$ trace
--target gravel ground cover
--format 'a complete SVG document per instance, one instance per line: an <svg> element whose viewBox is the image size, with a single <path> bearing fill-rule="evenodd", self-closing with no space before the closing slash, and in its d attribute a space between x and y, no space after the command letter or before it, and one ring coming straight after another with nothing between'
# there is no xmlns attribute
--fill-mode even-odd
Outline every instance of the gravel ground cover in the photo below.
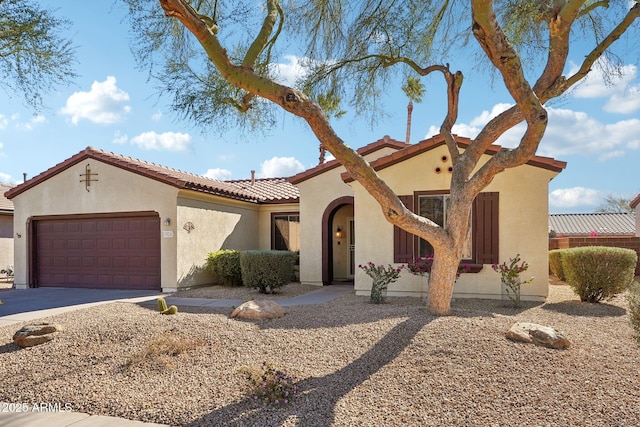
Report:
<svg viewBox="0 0 640 427"><path fill-rule="evenodd" d="M230 320L230 309L181 308L177 316L161 316L152 305L114 303L47 318L67 328L55 341L29 349L19 349L10 339L20 325L0 328L0 402L70 403L75 411L181 426L611 426L640 426L640 346L636 344L623 297L601 304L580 303L567 286L553 284L546 304L525 303L523 309L504 308L499 300L458 300L453 302L453 316L431 317L417 298L392 298L384 305L370 305L367 298L348 294L324 305L289 307L284 318L260 322ZM289 405L269 406L254 402L239 371L243 367L258 367L264 361L298 378L299 394ZM503 334L515 321L529 321L555 327L570 339L574 346L564 351L511 342ZM186 342L186 350L176 355L141 357L158 336L169 336Z"/></svg>
<svg viewBox="0 0 640 427"><path fill-rule="evenodd" d="M289 298L320 289L318 286L302 284L294 282L286 285L278 289L276 293L263 294L259 293L257 289L249 289L243 286L231 287L217 285L211 286L196 287L188 290L172 293L171 296L176 297L199 298L226 299L241 299L245 300L258 299L280 299Z"/></svg>

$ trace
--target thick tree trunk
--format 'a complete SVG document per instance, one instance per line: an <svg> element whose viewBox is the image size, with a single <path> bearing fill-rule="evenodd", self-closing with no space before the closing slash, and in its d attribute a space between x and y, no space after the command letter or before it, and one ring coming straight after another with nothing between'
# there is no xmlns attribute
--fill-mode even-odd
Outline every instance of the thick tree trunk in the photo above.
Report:
<svg viewBox="0 0 640 427"><path fill-rule="evenodd" d="M436 252L429 280L427 307L430 312L435 315L441 316L450 314L450 304L459 263L460 258L452 248L443 248Z"/></svg>

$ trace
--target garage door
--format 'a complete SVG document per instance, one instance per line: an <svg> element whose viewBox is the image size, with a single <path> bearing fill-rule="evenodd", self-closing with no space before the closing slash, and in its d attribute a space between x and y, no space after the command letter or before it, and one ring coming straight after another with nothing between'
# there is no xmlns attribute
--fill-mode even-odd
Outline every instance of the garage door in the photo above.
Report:
<svg viewBox="0 0 640 427"><path fill-rule="evenodd" d="M36 285L43 287L72 287L118 289L160 289L160 222L158 214L140 213L91 216L50 217L33 221L35 252L32 257L34 264Z"/></svg>

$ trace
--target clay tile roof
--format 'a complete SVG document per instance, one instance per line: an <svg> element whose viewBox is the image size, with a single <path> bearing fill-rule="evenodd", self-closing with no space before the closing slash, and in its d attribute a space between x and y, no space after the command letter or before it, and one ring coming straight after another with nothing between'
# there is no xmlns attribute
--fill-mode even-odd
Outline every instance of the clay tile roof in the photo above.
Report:
<svg viewBox="0 0 640 427"><path fill-rule="evenodd" d="M630 203L630 207L634 209L640 204L640 194L637 195Z"/></svg>
<svg viewBox="0 0 640 427"><path fill-rule="evenodd" d="M0 183L0 213L11 213L14 211L14 207L13 202L6 197L5 193L12 189L15 186L8 184Z"/></svg>
<svg viewBox="0 0 640 427"><path fill-rule="evenodd" d="M262 178L253 180L236 180L224 181L224 183L234 186L252 193L264 203L270 202L275 203L290 202L297 201L299 197L299 190L288 181L288 178Z"/></svg>
<svg viewBox="0 0 640 427"><path fill-rule="evenodd" d="M393 148L397 150L403 149L409 146L404 142L398 141L390 138L389 136L385 136L385 137L360 148L356 150L360 155L365 156L381 149L386 148ZM289 181L294 185L333 169L342 165L335 159L319 165L300 173L289 178Z"/></svg>
<svg viewBox="0 0 640 427"><path fill-rule="evenodd" d="M222 181L217 180L193 174L101 150L90 147L49 169L7 192L7 197L12 198L70 167L87 159L91 158L178 188L200 192L253 203L279 203L297 200L300 192L283 178L273 179L256 180L259 185L252 186L250 181Z"/></svg>
<svg viewBox="0 0 640 427"><path fill-rule="evenodd" d="M576 235L588 235L595 232L601 235L621 235L619 234L631 235L635 235L635 214L631 213L588 213L584 214L549 214L549 227L559 235L567 236Z"/></svg>
<svg viewBox="0 0 640 427"><path fill-rule="evenodd" d="M382 157L371 162L371 166L377 171L401 162L445 144L444 139L442 135L436 135L432 137L411 145L404 145L406 147L389 155ZM527 164L547 169L558 172L562 171L566 166L566 162L559 161L552 158L539 156L534 156ZM453 135L460 148L467 148L472 142L470 138ZM484 153L492 155L503 149L500 145L490 145ZM353 179L348 172L344 172L341 176L346 183L353 181Z"/></svg>

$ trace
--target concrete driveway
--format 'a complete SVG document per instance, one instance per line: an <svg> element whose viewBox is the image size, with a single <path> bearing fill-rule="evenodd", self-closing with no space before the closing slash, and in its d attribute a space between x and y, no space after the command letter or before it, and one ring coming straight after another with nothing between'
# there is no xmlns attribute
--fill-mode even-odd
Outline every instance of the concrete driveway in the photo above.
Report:
<svg viewBox="0 0 640 427"><path fill-rule="evenodd" d="M156 299L162 293L157 291L115 290L93 289L59 288L34 288L30 289L18 290L13 289L0 292L0 299L3 303L0 307L0 326L8 325L25 321L29 321L73 310L116 301L139 302Z"/></svg>

